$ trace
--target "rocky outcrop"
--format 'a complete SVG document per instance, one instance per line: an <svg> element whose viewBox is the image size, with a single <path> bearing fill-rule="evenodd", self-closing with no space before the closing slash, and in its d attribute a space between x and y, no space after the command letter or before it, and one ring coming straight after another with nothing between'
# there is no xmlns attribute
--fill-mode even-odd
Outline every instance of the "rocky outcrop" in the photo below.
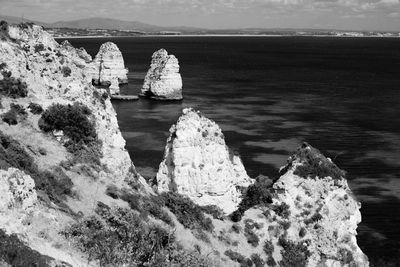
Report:
<svg viewBox="0 0 400 267"><path fill-rule="evenodd" d="M46 32L40 26L28 24L16 25L9 25L3 22L0 33L0 59L4 70L11 72L11 76L19 79L28 85L28 96L24 101L32 101L40 105L45 109L53 103L68 104L79 102L90 109L95 123L96 131L98 138L102 143L102 155L101 161L107 168L107 175L113 174L114 177L125 177L131 174L131 161L128 153L125 149L125 141L122 136L117 123L116 113L112 106L110 99L100 99L105 90L92 87L91 78L87 71L89 64L85 63L91 59L82 49L75 49L68 43L59 44ZM1 102L7 103L4 97ZM113 45L105 45L104 48L109 47ZM34 124L32 128L38 128Z"/></svg>
<svg viewBox="0 0 400 267"><path fill-rule="evenodd" d="M182 80L181 76L179 72L179 63L177 58L173 55L168 55L168 52L164 49L160 49L153 54L151 64L146 76L144 82L142 89L141 94L150 98L158 100L180 100L183 98L182 93Z"/></svg>
<svg viewBox="0 0 400 267"><path fill-rule="evenodd" d="M237 207L241 199L241 194L237 187L245 187L252 183L251 179L249 178L239 157L231 152L225 143L224 136L219 126L215 123L192 109L184 109L183 114L178 120L176 124L171 127L169 136L165 150L164 159L160 165L157 175L158 191L170 191L177 192L190 198L196 203L200 205L215 205L219 207L227 213L233 212Z"/></svg>
<svg viewBox="0 0 400 267"><path fill-rule="evenodd" d="M37 197L35 189L34 190L35 185L34 180L30 176L19 170L14 168L10 168L7 170L0 170L0 213L8 210L12 208L17 208L26 209L30 207L37 201Z"/></svg>
<svg viewBox="0 0 400 267"><path fill-rule="evenodd" d="M273 202L267 212L269 221L268 233L271 244L278 244L274 260L282 264L289 261L288 256L299 255L298 259L303 257L303 264L299 261L300 266L340 266L368 266L368 259L358 247L356 237L357 224L361 222L360 204L353 195L341 170L328 158L326 158L317 150L305 143L297 151L289 160L289 164L282 169L282 176L273 184Z"/></svg>
<svg viewBox="0 0 400 267"><path fill-rule="evenodd" d="M94 83L100 85L112 85L110 88L110 94L119 94L119 84L124 84L128 82L127 74L128 70L125 68L124 61L122 54L117 45L111 42L108 42L101 45L100 49L92 63L90 72L92 73L92 78Z"/></svg>

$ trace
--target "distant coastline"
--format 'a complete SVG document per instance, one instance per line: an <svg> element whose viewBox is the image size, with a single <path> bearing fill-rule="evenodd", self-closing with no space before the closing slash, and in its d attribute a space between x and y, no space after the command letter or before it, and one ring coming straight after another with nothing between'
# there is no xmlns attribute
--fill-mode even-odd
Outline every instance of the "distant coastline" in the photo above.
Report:
<svg viewBox="0 0 400 267"><path fill-rule="evenodd" d="M218 37L310 37L333 38L400 38L400 35L398 36L393 35L391 36L364 35L360 36L342 35L331 35L327 34L325 35L321 35L315 34L316 35L308 34L296 35L274 34L178 34L180 35L174 34L169 35L159 34L147 34L145 35L138 35L116 36L110 36L98 35L96 36L90 35L74 36L76 35L64 36L54 36L55 39L78 39L105 38L103 39L112 38L137 38L160 37Z"/></svg>

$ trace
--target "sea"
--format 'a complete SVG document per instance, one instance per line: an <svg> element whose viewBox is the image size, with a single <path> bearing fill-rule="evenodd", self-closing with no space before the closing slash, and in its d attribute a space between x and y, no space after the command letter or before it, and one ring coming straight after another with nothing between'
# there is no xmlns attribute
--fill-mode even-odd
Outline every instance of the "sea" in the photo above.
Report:
<svg viewBox="0 0 400 267"><path fill-rule="evenodd" d="M126 146L138 171L146 178L154 177L162 158L170 127L175 123L183 108L191 107L201 111L205 116L217 122L224 132L227 145L239 153L249 175L254 178L261 174L274 178L278 177L278 171L293 151L303 142L307 142L332 159L338 166L346 171L349 184L356 197L362 204L362 220L358 229L358 242L360 247L377 266L380 259L400 265L400 38L345 38L325 37L205 36L195 37L191 36L153 37L146 36L123 38L80 38L68 40L76 47L84 47L92 56L96 54L101 44L107 41L115 42L123 53L126 66L129 70L129 84L121 87L122 94L138 94L151 60L152 53L163 47L179 59L183 85L184 100L176 102L160 102L144 99L134 102L115 101L113 104L118 115L119 126L127 142Z"/></svg>

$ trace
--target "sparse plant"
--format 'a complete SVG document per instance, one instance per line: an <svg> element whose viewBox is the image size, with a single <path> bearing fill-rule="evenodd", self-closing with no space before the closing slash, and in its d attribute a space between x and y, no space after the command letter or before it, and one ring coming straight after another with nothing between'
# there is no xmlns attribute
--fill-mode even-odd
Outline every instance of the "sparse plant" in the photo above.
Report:
<svg viewBox="0 0 400 267"><path fill-rule="evenodd" d="M63 66L61 70L61 74L62 73L64 77L68 77L70 76L72 71L71 71L70 67L66 66Z"/></svg>

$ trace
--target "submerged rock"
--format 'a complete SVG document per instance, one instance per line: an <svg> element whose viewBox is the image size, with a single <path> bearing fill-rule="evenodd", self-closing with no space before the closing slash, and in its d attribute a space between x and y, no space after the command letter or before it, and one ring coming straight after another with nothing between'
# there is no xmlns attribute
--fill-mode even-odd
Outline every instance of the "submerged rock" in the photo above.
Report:
<svg viewBox="0 0 400 267"><path fill-rule="evenodd" d="M299 266L368 266L368 259L357 245L356 234L357 224L361 222L360 204L353 195L344 177L345 173L336 166L329 158L325 158L319 151L304 143L290 159L288 165L281 169L282 175L273 185L273 202L268 212L270 222L276 223L279 228L269 226L271 236L270 241L279 245L282 266L292 259L287 258L297 254L297 260L302 259Z"/></svg>
<svg viewBox="0 0 400 267"><path fill-rule="evenodd" d="M224 212L229 213L234 211L237 207L241 199L241 195L240 190L236 187L246 187L252 183L251 179L249 178L239 157L231 152L225 143L224 136L219 126L215 123L192 109L184 109L183 114L171 128L165 151L164 159L160 165L157 175L158 189L160 192L167 191L177 192L190 198L196 203L200 205L215 205L221 208Z"/></svg>
<svg viewBox="0 0 400 267"><path fill-rule="evenodd" d="M96 56L91 65L92 69L92 78L94 83L100 85L112 85L110 88L110 94L119 94L119 84L124 84L128 82L127 74L128 70L125 68L124 61L122 54L116 44L111 42L107 42L102 44Z"/></svg>
<svg viewBox="0 0 400 267"><path fill-rule="evenodd" d="M168 55L168 52L164 49L160 49L153 54L151 64L146 76L144 82L142 89L141 94L150 98L158 100L179 100L183 99L182 92L182 80L181 76L179 72L179 63L177 58L173 55Z"/></svg>

